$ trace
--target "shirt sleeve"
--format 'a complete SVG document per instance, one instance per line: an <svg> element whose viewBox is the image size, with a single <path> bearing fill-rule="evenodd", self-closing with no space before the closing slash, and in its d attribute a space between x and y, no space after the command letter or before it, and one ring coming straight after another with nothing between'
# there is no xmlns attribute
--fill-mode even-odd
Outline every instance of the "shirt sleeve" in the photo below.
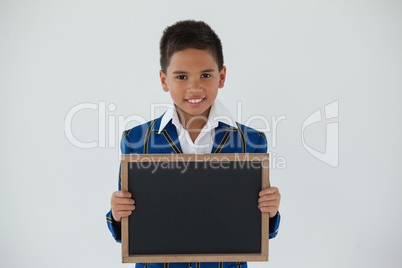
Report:
<svg viewBox="0 0 402 268"><path fill-rule="evenodd" d="M277 236L280 223L280 219L281 217L279 211L278 211L276 215L273 217L269 219L269 239L273 238ZM261 132L258 132L260 137L258 145L255 152L258 153L267 153L267 141L265 133Z"/></svg>
<svg viewBox="0 0 402 268"><path fill-rule="evenodd" d="M106 215L107 226L113 237L116 241L117 242L121 243L121 224L113 219L111 208L108 213ZM124 131L122 136L121 143L121 150L122 154L126 154L128 151L128 147L126 146L130 143L128 143L128 138L127 131ZM119 170L118 188L119 192L121 189L121 164Z"/></svg>

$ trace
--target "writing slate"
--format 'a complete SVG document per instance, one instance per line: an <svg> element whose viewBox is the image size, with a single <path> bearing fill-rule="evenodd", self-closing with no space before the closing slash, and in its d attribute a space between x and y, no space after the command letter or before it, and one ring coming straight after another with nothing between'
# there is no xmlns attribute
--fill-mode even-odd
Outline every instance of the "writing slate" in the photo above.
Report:
<svg viewBox="0 0 402 268"><path fill-rule="evenodd" d="M268 154L239 154L237 160L233 153L228 155L221 154L209 159L206 153L202 158L198 155L181 155L180 158L164 155L130 155L125 157L122 167L122 180L135 201L136 208L126 221L127 252L123 254L123 262L135 262L132 257L137 258L136 262L172 262L191 261L196 257L212 261L223 260L230 257L232 261L234 256L243 256L243 260L249 261L254 256L256 261L261 260L261 256L269 255L262 247L269 242L263 235L268 235L268 219L265 220L264 229L262 218L267 213L261 213L258 207L258 193L269 185L262 186L264 173L268 177L267 167L263 165L262 157ZM250 155L255 157L250 160Z"/></svg>

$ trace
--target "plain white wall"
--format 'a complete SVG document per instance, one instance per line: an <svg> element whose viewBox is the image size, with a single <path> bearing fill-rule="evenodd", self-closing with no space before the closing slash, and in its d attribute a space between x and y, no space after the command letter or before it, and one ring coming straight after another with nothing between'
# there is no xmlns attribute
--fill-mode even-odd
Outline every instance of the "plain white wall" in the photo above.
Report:
<svg viewBox="0 0 402 268"><path fill-rule="evenodd" d="M119 158L118 146L84 149L72 145L65 136L65 118L71 108L81 103L97 103L115 104L116 110L105 115L115 118L136 115L151 119L150 104L170 102L170 96L162 91L159 81L159 40L165 27L183 19L205 20L217 32L223 42L225 61L228 72L226 84L217 97L237 115L237 104L241 101L243 123L254 114L269 118L287 116L278 124L275 148L272 132L267 132L271 153L286 160L286 169L271 169L271 183L279 188L282 194L281 210L282 220L278 236L270 242L270 263L249 263L249 267L400 267L402 262L401 195L402 110L400 105L402 94L402 3L398 1L201 1L12 1L0 2L0 137L1 267L132 267L132 264L121 264L120 245L114 242L106 226L105 215L109 208L111 193L116 190ZM339 165L333 168L313 157L303 146L301 136L302 123L315 111L334 101L339 102L339 117L329 120L339 124ZM83 141L95 141L98 135L98 111L86 110L76 114L72 126L74 135ZM310 147L325 151L326 120L305 129L305 140ZM120 133L116 129L114 142L119 143ZM250 126L261 127L261 122L253 121Z"/></svg>

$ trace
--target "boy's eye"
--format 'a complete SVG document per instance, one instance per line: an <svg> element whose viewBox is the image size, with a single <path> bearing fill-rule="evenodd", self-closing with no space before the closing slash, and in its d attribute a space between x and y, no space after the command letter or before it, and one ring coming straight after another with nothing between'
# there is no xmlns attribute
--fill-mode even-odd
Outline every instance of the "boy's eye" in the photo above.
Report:
<svg viewBox="0 0 402 268"><path fill-rule="evenodd" d="M208 78L212 76L209 74L202 74L201 77L204 78Z"/></svg>
<svg viewBox="0 0 402 268"><path fill-rule="evenodd" d="M180 75L176 77L181 80L182 80L186 78L186 76L184 75Z"/></svg>

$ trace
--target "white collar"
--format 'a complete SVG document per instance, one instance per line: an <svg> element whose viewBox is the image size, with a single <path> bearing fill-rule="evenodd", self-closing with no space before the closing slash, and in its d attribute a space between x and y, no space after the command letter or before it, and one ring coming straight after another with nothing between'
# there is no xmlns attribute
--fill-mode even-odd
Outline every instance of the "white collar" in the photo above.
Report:
<svg viewBox="0 0 402 268"><path fill-rule="evenodd" d="M225 105L216 98L214 102L211 106L207 124L208 129L213 129L217 127L220 121L221 122L225 123L233 127L237 128L236 123L232 115ZM172 120L172 122L176 127L179 131L181 124L177 114L176 107L173 102L166 111L162 118L159 129L158 134L165 128L168 123Z"/></svg>

